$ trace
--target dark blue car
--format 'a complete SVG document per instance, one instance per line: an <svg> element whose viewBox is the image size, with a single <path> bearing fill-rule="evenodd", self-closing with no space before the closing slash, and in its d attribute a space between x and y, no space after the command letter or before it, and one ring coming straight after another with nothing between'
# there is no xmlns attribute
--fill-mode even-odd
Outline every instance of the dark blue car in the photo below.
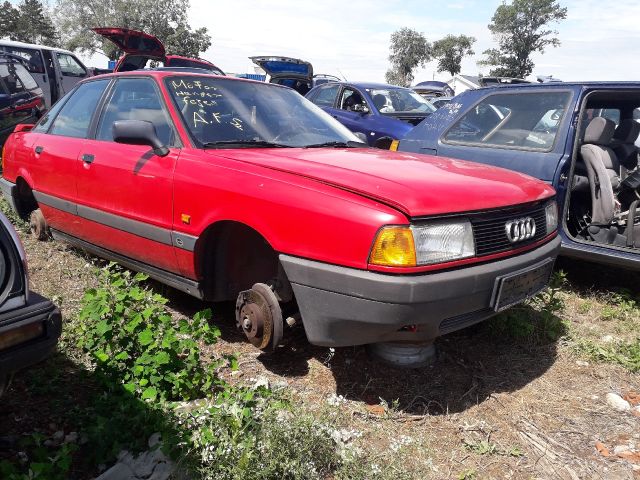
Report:
<svg viewBox="0 0 640 480"><path fill-rule="evenodd" d="M640 130L640 82L585 83L549 83L493 87L467 91L457 96L426 119L400 141L397 150L464 159L519 171L551 183L557 190L561 219L562 253L568 256L640 270L640 174L637 141Z"/></svg>
<svg viewBox="0 0 640 480"><path fill-rule="evenodd" d="M8 136L14 129L17 124L24 123L35 123L44 111L44 97L41 89L22 63L21 57L0 53L0 148Z"/></svg>
<svg viewBox="0 0 640 480"><path fill-rule="evenodd" d="M353 132L364 134L370 146L388 149L392 141L402 138L419 123L436 110L430 103L411 89L391 85L376 83L358 83L334 82L318 86L309 91L306 98L330 114Z"/></svg>

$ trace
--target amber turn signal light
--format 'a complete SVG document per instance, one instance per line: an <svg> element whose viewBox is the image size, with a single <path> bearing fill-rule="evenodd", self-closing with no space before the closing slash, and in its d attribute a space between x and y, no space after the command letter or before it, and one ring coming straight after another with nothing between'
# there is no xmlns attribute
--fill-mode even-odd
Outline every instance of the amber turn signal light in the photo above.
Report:
<svg viewBox="0 0 640 480"><path fill-rule="evenodd" d="M397 267L411 267L416 266L416 255L413 234L409 227L399 226L388 226L381 229L378 233L374 242L369 259L369 263L373 265Z"/></svg>

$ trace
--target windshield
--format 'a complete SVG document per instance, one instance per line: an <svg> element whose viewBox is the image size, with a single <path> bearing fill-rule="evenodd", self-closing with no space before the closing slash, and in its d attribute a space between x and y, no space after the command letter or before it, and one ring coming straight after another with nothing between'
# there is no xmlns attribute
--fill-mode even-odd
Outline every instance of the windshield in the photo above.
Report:
<svg viewBox="0 0 640 480"><path fill-rule="evenodd" d="M202 145L238 142L238 143L265 142L292 147L301 147L329 143L361 142L349 130L320 109L293 90L263 83L204 76L178 76L165 79L166 86L191 135Z"/></svg>
<svg viewBox="0 0 640 480"><path fill-rule="evenodd" d="M381 114L394 113L432 113L437 109L420 95L413 91L408 89L396 88L390 88L388 89L367 89L375 106Z"/></svg>

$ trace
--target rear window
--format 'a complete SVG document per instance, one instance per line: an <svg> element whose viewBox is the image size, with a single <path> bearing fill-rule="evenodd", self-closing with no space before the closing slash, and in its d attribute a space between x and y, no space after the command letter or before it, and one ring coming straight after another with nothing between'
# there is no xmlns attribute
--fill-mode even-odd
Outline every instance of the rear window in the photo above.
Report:
<svg viewBox="0 0 640 480"><path fill-rule="evenodd" d="M28 90L36 89L38 85L26 68L19 64L15 64L15 73L22 83L24 87Z"/></svg>
<svg viewBox="0 0 640 480"><path fill-rule="evenodd" d="M7 88L9 94L18 94L24 92L24 87L22 83L18 77L15 73L15 68L16 64L10 64L4 63L0 65L0 78L1 80Z"/></svg>
<svg viewBox="0 0 640 480"><path fill-rule="evenodd" d="M44 65L40 51L38 50L26 48L10 46L0 46L0 50L22 57L26 60L27 68L29 72L34 73L42 74L45 72Z"/></svg>
<svg viewBox="0 0 640 480"><path fill-rule="evenodd" d="M530 93L503 93L491 95L480 102L462 116L444 135L444 141L450 143L520 149L549 151L553 148L558 129L565 115L571 94L570 92L545 91Z"/></svg>

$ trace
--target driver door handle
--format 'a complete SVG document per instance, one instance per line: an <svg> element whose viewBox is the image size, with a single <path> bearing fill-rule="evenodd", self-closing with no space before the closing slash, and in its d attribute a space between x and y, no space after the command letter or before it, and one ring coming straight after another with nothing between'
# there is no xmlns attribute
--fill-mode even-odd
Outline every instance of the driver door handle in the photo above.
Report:
<svg viewBox="0 0 640 480"><path fill-rule="evenodd" d="M81 156L83 162L89 164L93 162L94 160L94 155L92 154L83 154L82 157Z"/></svg>

